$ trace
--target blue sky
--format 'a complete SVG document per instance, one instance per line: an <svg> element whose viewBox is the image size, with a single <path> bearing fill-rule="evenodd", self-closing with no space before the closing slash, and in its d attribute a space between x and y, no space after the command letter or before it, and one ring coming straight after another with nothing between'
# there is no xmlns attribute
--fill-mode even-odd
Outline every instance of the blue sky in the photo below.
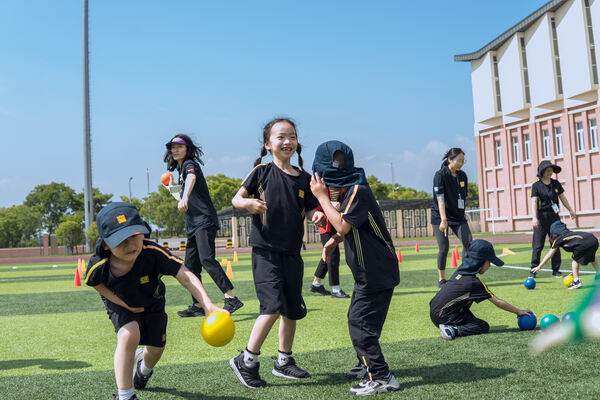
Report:
<svg viewBox="0 0 600 400"><path fill-rule="evenodd" d="M477 50L546 2L538 0L506 0L501 2L476 0L420 2L396 1L142 1L90 0L90 75L93 182L102 192L128 196L128 180L132 176L132 195L142 198L147 193L146 168L150 175L150 191L155 190L166 167L162 161L165 142L176 133L187 132L204 148L205 175L222 174L243 179L259 152L262 126L274 116L290 116L297 120L306 168L311 166L315 148L324 140L339 139L353 147L356 163L385 182L391 182L391 167L393 163L395 183L428 191L445 149L454 146L464 147L469 161L464 168L473 182L476 178L470 64L453 62L453 55ZM83 189L82 1L4 0L0 2L0 194L0 206L19 205L35 186L53 181L66 183L78 191Z"/></svg>

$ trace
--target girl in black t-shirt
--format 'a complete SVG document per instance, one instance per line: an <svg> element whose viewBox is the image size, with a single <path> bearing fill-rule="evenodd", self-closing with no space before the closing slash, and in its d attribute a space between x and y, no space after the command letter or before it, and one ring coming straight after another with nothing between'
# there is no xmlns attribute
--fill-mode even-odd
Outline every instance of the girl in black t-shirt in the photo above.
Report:
<svg viewBox="0 0 600 400"><path fill-rule="evenodd" d="M472 239L472 234L465 218L465 205L467 196L468 182L466 173L461 170L465 162L465 154L461 148L451 148L444 156L441 169L435 173L433 181L433 202L431 216L431 222L439 249L437 258L438 278L438 286L440 287L446 282L445 271L449 247L448 232L449 227L459 237L463 246L463 259L466 255L468 246Z"/></svg>
<svg viewBox="0 0 600 400"><path fill-rule="evenodd" d="M246 178L232 201L233 207L245 209L253 214L250 238L252 249L252 269L255 288L260 305L260 314L254 324L246 349L228 362L241 383L248 388L266 387L266 381L260 377L258 357L262 346L276 320L280 318L279 333L279 350L272 372L275 376L291 379L310 378L310 373L296 365L295 359L291 356L297 321L305 316L307 311L302 296L302 285L304 266L300 253L304 228L303 222L305 216L320 225L325 219L324 214L315 210L319 203L310 191L310 175L302 169L301 146L298 142L295 123L288 119L281 118L270 121L263 129L263 144L259 158L255 161L254 168ZM262 157L266 156L268 151L273 155L273 162L261 164ZM293 166L290 160L297 152L300 168Z"/></svg>
<svg viewBox="0 0 600 400"><path fill-rule="evenodd" d="M564 189L558 180L552 179L554 173L558 174L562 169L558 166L553 164L549 161L545 160L539 164L537 174L538 180L532 184L531 191L533 218L532 255L530 277L536 277L537 266L540 264L540 256L544 246L544 242L546 237L550 238L550 226L556 221L560 221L559 212L559 199L569 211L572 220L576 217L564 193ZM559 278L563 277L560 271L561 259L560 249L553 253L552 260L552 276Z"/></svg>
<svg viewBox="0 0 600 400"><path fill-rule="evenodd" d="M199 158L203 155L201 147L195 145L190 137L184 134L176 134L166 145L167 150L164 157L169 172L177 169L179 176L179 185L180 189L178 205L178 210L185 213L185 227L187 238L185 262L186 266L200 279L203 266L224 295L224 308L233 313L244 305L232 292L234 287L221 266L215 257L215 241L216 233L219 228L219 221L209 193L208 187L200 166L204 162ZM198 302L192 297L192 304L186 309L178 312L179 317L192 317L204 315L204 311L194 304Z"/></svg>

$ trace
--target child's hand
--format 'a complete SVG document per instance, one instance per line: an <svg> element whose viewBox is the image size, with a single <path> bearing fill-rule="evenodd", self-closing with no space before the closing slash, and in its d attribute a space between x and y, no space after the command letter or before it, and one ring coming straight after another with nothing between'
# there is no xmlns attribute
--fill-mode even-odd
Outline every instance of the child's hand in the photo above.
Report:
<svg viewBox="0 0 600 400"><path fill-rule="evenodd" d="M184 212L188 210L187 200L185 199L180 199L178 205L178 209L180 212Z"/></svg>
<svg viewBox="0 0 600 400"><path fill-rule="evenodd" d="M316 198L323 197L323 196L328 197L327 188L327 187L323 179L319 177L318 173L314 172L316 173L311 177L310 187L313 194Z"/></svg>
<svg viewBox="0 0 600 400"><path fill-rule="evenodd" d="M517 312L517 316L522 316L526 315L533 316L533 312L530 310L520 310Z"/></svg>
<svg viewBox="0 0 600 400"><path fill-rule="evenodd" d="M312 220L313 224L317 226L322 228L326 226L327 222L327 221L326 217L324 213L319 211L315 211L312 217Z"/></svg>
<svg viewBox="0 0 600 400"><path fill-rule="evenodd" d="M334 251L335 249L338 244L338 243L333 237L328 240L328 242L324 245L322 253L322 258L325 263L327 263L330 261L331 255Z"/></svg>
<svg viewBox="0 0 600 400"><path fill-rule="evenodd" d="M144 312L144 307L130 307L128 306L127 308L130 312L135 313L140 313Z"/></svg>
<svg viewBox="0 0 600 400"><path fill-rule="evenodd" d="M218 311L223 312L227 314L228 315L230 315L229 311L220 308L216 306L212 303L208 303L210 304L205 304L203 308L204 308L205 314L207 316L209 316L211 312Z"/></svg>
<svg viewBox="0 0 600 400"><path fill-rule="evenodd" d="M246 208L250 213L255 214L263 214L267 212L267 207L265 202L259 199L248 199L247 203Z"/></svg>
<svg viewBox="0 0 600 400"><path fill-rule="evenodd" d="M541 269L543 267L540 265L532 269L531 270L530 272L533 273L535 273Z"/></svg>

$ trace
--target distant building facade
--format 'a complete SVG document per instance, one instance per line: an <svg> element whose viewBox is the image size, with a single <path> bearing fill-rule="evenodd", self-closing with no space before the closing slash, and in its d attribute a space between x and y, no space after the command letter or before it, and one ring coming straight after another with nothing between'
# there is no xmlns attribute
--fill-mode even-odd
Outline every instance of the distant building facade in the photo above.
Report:
<svg viewBox="0 0 600 400"><path fill-rule="evenodd" d="M492 221L496 231L531 229L533 211L531 207L530 188L536 180L537 165L543 160L549 160L563 168L558 177L577 216L577 225L581 227L600 225L600 157L598 133L600 110L598 103L598 70L595 40L600 40L600 0L552 0L479 50L469 54L455 55L455 61L470 61L471 67L479 187L480 207L489 211L481 214L481 228L490 232ZM569 215L562 206L560 215Z"/></svg>

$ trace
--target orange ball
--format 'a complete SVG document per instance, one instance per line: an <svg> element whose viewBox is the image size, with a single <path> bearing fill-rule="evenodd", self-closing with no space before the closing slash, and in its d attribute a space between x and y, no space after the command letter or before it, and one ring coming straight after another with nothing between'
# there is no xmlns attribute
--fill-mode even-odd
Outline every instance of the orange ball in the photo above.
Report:
<svg viewBox="0 0 600 400"><path fill-rule="evenodd" d="M210 345L214 347L220 347L229 343L233 338L235 334L235 326L233 320L227 313L220 311L214 311L201 323L201 334L204 340Z"/></svg>
<svg viewBox="0 0 600 400"><path fill-rule="evenodd" d="M164 186L169 186L172 181L173 183L173 176L171 173L167 172L166 172L161 175L161 181Z"/></svg>

